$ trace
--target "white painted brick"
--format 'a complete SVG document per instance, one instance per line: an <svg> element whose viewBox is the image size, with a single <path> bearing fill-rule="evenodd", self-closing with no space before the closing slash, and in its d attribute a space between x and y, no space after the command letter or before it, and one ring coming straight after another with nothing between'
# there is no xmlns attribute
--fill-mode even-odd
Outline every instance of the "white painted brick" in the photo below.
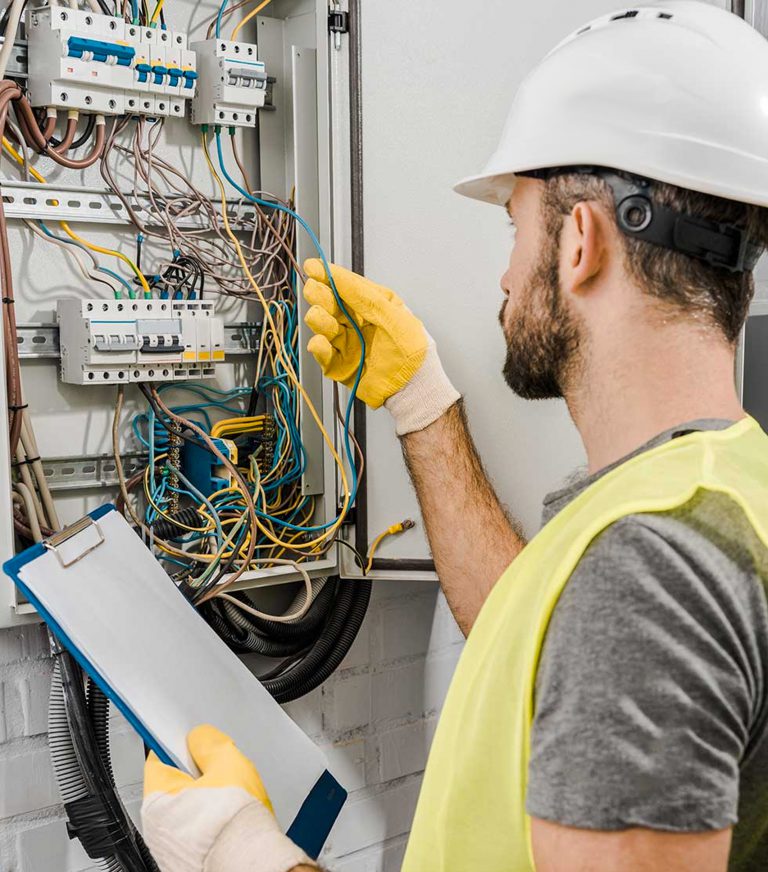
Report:
<svg viewBox="0 0 768 872"><path fill-rule="evenodd" d="M0 759L0 819L11 816L46 808L57 804L60 800L50 762L48 749L44 746L30 750L16 749L13 745L3 747L3 755Z"/></svg>
<svg viewBox="0 0 768 872"><path fill-rule="evenodd" d="M366 786L366 753L365 740L361 738L350 741L324 745L320 746L328 761L329 769L343 787L350 793Z"/></svg>
<svg viewBox="0 0 768 872"><path fill-rule="evenodd" d="M0 630L0 665L8 664L24 660L44 657L48 655L49 651L47 632L43 624L32 624L18 627Z"/></svg>
<svg viewBox="0 0 768 872"><path fill-rule="evenodd" d="M371 722L371 676L367 674L358 675L342 676L333 683L331 702L326 713L326 727L337 733L345 732L366 726Z"/></svg>
<svg viewBox="0 0 768 872"><path fill-rule="evenodd" d="M433 735L436 718L429 721L422 720L387 732L378 737L379 747L379 775L382 782L394 780L410 774L423 771L425 767Z"/></svg>
<svg viewBox="0 0 768 872"><path fill-rule="evenodd" d="M402 865L408 840L406 836L384 847L381 872L400 872Z"/></svg>
<svg viewBox="0 0 768 872"><path fill-rule="evenodd" d="M48 698L50 689L50 661L42 661L34 665L34 670L24 669L18 664L2 681L3 716L5 740L27 736L39 735L47 731Z"/></svg>
<svg viewBox="0 0 768 872"><path fill-rule="evenodd" d="M382 850L378 846L361 852L357 852L342 859L337 859L331 854L323 854L319 861L334 872L380 872L382 859Z"/></svg>
<svg viewBox="0 0 768 872"><path fill-rule="evenodd" d="M16 844L19 872L83 872L100 867L94 866L94 861L88 857L78 840L69 840L64 820L52 820L35 827L23 830L16 836ZM125 804L128 810L134 818L138 813L140 801L135 799Z"/></svg>
<svg viewBox="0 0 768 872"><path fill-rule="evenodd" d="M442 707L462 650L460 646L455 646L437 654L428 656L424 673L424 709L426 713L438 712Z"/></svg>
<svg viewBox="0 0 768 872"><path fill-rule="evenodd" d="M425 659L415 661L372 675L372 706L374 723L387 722L394 720L411 719L421 715L425 709L424 694L425 672Z"/></svg>
<svg viewBox="0 0 768 872"><path fill-rule="evenodd" d="M414 778L397 784L373 796L349 800L343 809L329 839L329 853L335 856L344 856L409 832L412 821L420 785L420 778Z"/></svg>
<svg viewBox="0 0 768 872"><path fill-rule="evenodd" d="M95 862L88 857L78 840L70 840L67 835L66 826L64 820L49 821L40 826L22 831L16 838L17 853L20 872L83 872L92 868Z"/></svg>
<svg viewBox="0 0 768 872"><path fill-rule="evenodd" d="M144 749L142 741L129 725L126 730L120 731L112 730L110 737L110 749L115 781L119 787L143 783Z"/></svg>
<svg viewBox="0 0 768 872"><path fill-rule="evenodd" d="M441 590L437 596L430 634L429 651L437 651L455 645L463 645L465 641L464 637L453 616L444 595Z"/></svg>
<svg viewBox="0 0 768 872"><path fill-rule="evenodd" d="M316 689L309 694L283 706L285 711L304 731L308 735L312 737L320 737L323 733L323 720L322 716L324 701L324 689L321 687Z"/></svg>
<svg viewBox="0 0 768 872"><path fill-rule="evenodd" d="M368 666L371 662L371 631L372 617L369 613L361 626L356 638L347 654L342 661L340 668L341 670Z"/></svg>
<svg viewBox="0 0 768 872"><path fill-rule="evenodd" d="M430 648L430 636L435 609L436 591L430 590L421 595L403 600L398 599L383 605L378 614L378 631L376 637L375 657L377 661L385 661L425 654Z"/></svg>

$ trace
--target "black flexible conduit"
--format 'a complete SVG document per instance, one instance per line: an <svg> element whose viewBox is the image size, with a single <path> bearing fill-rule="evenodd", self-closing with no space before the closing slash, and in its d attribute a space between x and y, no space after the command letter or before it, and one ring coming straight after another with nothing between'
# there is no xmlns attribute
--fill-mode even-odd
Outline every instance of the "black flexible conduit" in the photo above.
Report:
<svg viewBox="0 0 768 872"><path fill-rule="evenodd" d="M201 518L195 506L189 506L169 515L170 519L159 517L152 525L152 530L155 535L163 539L171 539L183 535L186 531L173 521L177 521L181 524L188 527L201 527Z"/></svg>
<svg viewBox="0 0 768 872"><path fill-rule="evenodd" d="M66 807L68 816L88 854L95 859L112 855L126 872L146 872L146 867L135 840L135 829L117 794L109 781L109 776L98 752L96 739L89 715L84 687L83 672L68 653L58 654L68 722L76 757L88 792L87 797Z"/></svg>
<svg viewBox="0 0 768 872"><path fill-rule="evenodd" d="M80 839L88 855L109 872L160 872L116 792L110 756L108 724L109 702L98 687L89 680L87 698L84 685L84 674L71 656L54 643L54 664L49 711L49 742L54 768L67 815L70 831Z"/></svg>
<svg viewBox="0 0 768 872"><path fill-rule="evenodd" d="M109 742L109 700L89 676L87 688L88 709L94 731L97 747L111 786L115 789L115 782ZM147 872L160 872L159 868L154 860L141 835L135 828L131 827L137 847L146 867Z"/></svg>
<svg viewBox="0 0 768 872"><path fill-rule="evenodd" d="M263 682L264 686L278 702L285 703L305 695L319 686L334 672L348 652L358 633L364 619L370 600L372 585L370 579L338 580L338 590L332 611L315 644L303 659L285 674Z"/></svg>

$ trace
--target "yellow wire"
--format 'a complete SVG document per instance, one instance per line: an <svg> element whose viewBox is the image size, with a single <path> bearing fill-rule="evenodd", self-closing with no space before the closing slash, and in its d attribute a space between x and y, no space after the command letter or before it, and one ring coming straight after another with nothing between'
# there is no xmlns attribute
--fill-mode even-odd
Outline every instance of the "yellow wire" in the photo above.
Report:
<svg viewBox="0 0 768 872"><path fill-rule="evenodd" d="M264 414L252 417L230 418L220 420L215 423L211 429L210 434L212 438L218 438L226 434L258 431L263 429L266 416Z"/></svg>
<svg viewBox="0 0 768 872"><path fill-rule="evenodd" d="M146 296L151 297L151 291L144 275L128 257L120 252L93 244L74 233L66 222L60 220L59 224L68 236L91 250L119 258L125 262L139 278ZM25 165L25 160L4 136L1 143L8 153L21 165ZM31 176L41 183L47 184L47 180L30 164L29 169ZM58 205L58 201L54 201L54 205Z"/></svg>
<svg viewBox="0 0 768 872"><path fill-rule="evenodd" d="M288 376L300 394L320 431L324 441L328 447L334 461L338 468L342 484L342 506L338 516L329 528L318 537L292 546L297 550L304 550L335 535L348 511L350 499L349 485L344 465L309 396L296 375L290 362L281 348L277 348L278 354ZM230 226L227 211L226 192L222 181L216 172L210 157L205 132L201 139L205 160L220 192L221 198L222 217L225 229L237 253L243 270L261 303L264 316L273 332L277 332L267 301L252 274L244 257L240 243ZM257 526L269 539L279 545L287 547L290 543L281 540L265 527L257 518Z"/></svg>
<svg viewBox="0 0 768 872"><path fill-rule="evenodd" d="M152 293L147 281L143 274L130 258L121 252L91 243L81 237L74 232L64 220L58 223L69 237L90 249L99 253L106 254L120 259L128 265L138 278L144 291L145 297L151 298Z"/></svg>
<svg viewBox="0 0 768 872"><path fill-rule="evenodd" d="M215 525L211 519L208 519L208 527L193 527L182 523L165 512L154 500L149 489L149 483L150 469L149 464L145 469L143 480L145 496L152 507L157 513L177 526L192 532L209 532L215 529ZM156 463L167 457L166 453L155 458Z"/></svg>
<svg viewBox="0 0 768 872"><path fill-rule="evenodd" d="M8 152L20 165L24 165L25 161L21 154L15 149L5 136L3 136L2 141L3 146ZM29 165L29 172L38 182L46 184L47 180L33 167ZM54 205L58 205L58 201L54 201Z"/></svg>
<svg viewBox="0 0 768 872"><path fill-rule="evenodd" d="M155 24L157 20L161 10L164 4L164 0L158 0L158 1L152 14L150 21L150 25Z"/></svg>
<svg viewBox="0 0 768 872"><path fill-rule="evenodd" d="M260 4L241 20L234 28L231 35L231 40L235 41L238 34L242 27L255 16L271 2L271 0L264 0ZM160 0L161 4L164 0Z"/></svg>
<svg viewBox="0 0 768 872"><path fill-rule="evenodd" d="M384 539L389 536L396 535L415 526L414 522L407 518L406 520L393 525L388 528L376 537L371 544L368 555L368 560L364 572L366 574L370 572L372 567L375 554L379 546Z"/></svg>

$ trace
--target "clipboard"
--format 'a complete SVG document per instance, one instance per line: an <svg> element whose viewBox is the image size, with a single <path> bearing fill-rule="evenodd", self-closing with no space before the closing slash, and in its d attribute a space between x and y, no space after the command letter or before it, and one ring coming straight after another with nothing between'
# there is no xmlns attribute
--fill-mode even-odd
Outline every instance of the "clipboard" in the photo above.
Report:
<svg viewBox="0 0 768 872"><path fill-rule="evenodd" d="M4 563L3 567L60 641L161 760L196 775L197 771L186 747L186 733L199 723L210 723L229 734L260 771L282 829L313 858L317 857L348 794L328 770L324 755L269 695L257 679L198 614L116 508L108 503L49 539L35 545Z"/></svg>

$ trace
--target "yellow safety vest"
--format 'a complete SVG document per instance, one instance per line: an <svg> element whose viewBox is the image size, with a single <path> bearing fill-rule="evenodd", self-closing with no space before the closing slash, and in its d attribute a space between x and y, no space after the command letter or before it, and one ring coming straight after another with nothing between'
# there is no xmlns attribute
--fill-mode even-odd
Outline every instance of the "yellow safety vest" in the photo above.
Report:
<svg viewBox="0 0 768 872"><path fill-rule="evenodd" d="M724 430L695 432L672 440L627 461L584 490L534 537L494 586L470 634L451 685L432 746L402 872L532 872L534 868L530 840L530 820L524 812L536 673L547 624L567 581L590 543L609 525L630 514L668 511L687 503L699 488L726 493L739 505L763 542L768 546L768 438L753 419L746 418Z"/></svg>

